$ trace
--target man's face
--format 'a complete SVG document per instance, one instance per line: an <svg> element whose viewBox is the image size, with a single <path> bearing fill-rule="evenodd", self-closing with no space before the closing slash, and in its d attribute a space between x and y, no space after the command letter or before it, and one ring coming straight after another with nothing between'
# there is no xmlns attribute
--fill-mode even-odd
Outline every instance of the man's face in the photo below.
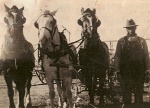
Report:
<svg viewBox="0 0 150 108"><path fill-rule="evenodd" d="M126 28L126 29L129 35L130 34L134 34L136 29L136 26L132 26L134 27L130 27Z"/></svg>

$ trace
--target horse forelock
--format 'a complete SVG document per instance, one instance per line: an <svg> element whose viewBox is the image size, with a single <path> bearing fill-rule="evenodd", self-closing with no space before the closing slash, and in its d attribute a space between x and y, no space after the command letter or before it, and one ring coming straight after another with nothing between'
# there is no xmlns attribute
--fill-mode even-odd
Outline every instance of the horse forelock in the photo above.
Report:
<svg viewBox="0 0 150 108"><path fill-rule="evenodd" d="M13 8L9 10L4 18L5 23L6 23L9 30L9 31L13 33L14 32L20 31L18 32L22 31L23 27L24 22L25 24L26 19L23 15L22 11L15 9L17 8Z"/></svg>

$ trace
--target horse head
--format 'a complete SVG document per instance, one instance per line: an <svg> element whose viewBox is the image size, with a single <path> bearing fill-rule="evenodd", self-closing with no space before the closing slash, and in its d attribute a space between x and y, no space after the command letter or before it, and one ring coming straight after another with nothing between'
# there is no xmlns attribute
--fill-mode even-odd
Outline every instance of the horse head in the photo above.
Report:
<svg viewBox="0 0 150 108"><path fill-rule="evenodd" d="M34 24L37 29L38 27L38 33L39 41L42 47L42 48L47 49L50 51L55 51L59 49L60 45L60 39L57 26L56 19L55 20L54 16L57 11L51 12L49 10L45 10L44 12L43 10L43 13L37 20Z"/></svg>
<svg viewBox="0 0 150 108"><path fill-rule="evenodd" d="M97 28L99 27L101 23L99 19L97 18L95 14L96 12L96 11L94 8L93 10L89 8L88 7L85 11L84 8L82 8L81 11L82 16L78 21L78 23L81 27L82 25L83 30L82 34L85 38L85 47L89 47L90 46L94 47L98 45L97 43L99 39L99 36L97 32Z"/></svg>
<svg viewBox="0 0 150 108"><path fill-rule="evenodd" d="M20 36L18 34L22 33L23 31L23 25L26 21L26 19L23 15L23 13L24 7L23 7L19 9L18 9L17 5L16 7L15 5L10 8L4 4L5 8L5 10L7 13L5 17L4 18L4 22L7 24L8 32L12 38L18 38L15 36Z"/></svg>

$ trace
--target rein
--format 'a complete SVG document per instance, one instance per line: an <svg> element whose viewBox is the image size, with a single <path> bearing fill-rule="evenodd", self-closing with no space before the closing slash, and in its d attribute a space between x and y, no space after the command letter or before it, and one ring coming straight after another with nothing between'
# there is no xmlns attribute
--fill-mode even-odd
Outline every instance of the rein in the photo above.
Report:
<svg viewBox="0 0 150 108"><path fill-rule="evenodd" d="M41 51L42 53L47 55L48 57L53 58L58 58L56 57L63 55L61 53L62 49L60 49L57 51L49 51L48 49L44 50L40 49L43 51ZM48 30L50 35L52 36L52 39L49 39L49 40L51 43L54 50L55 50L56 47L61 46L56 44L55 44L53 40L53 38L56 32L57 27L55 27L52 31L46 27L42 27L39 29L38 36L40 35L40 31L42 28ZM39 45L41 44L39 43L38 43Z"/></svg>
<svg viewBox="0 0 150 108"><path fill-rule="evenodd" d="M9 29L14 25L20 26L18 25L20 24L14 23L10 25L9 25L8 29Z"/></svg>
<svg viewBox="0 0 150 108"><path fill-rule="evenodd" d="M12 25L7 26L9 30L13 25L16 25L20 27L22 26L22 25L15 22L15 23L10 24ZM25 17L23 16L25 15L21 14L23 18ZM14 11L9 11L12 12Z"/></svg>
<svg viewBox="0 0 150 108"><path fill-rule="evenodd" d="M49 31L49 32L52 37L52 40L54 36L57 28L56 26L53 30L51 30L46 27L41 27L39 30L38 35L40 35L40 30L43 28Z"/></svg>
<svg viewBox="0 0 150 108"><path fill-rule="evenodd" d="M80 39L71 43L67 44L66 46L66 50L63 48L61 48L57 51L50 51L47 49L44 51L41 52L44 53L49 57L52 58L59 58L69 53L67 46L68 48L70 44L71 45L78 42L82 40L82 42L73 50L75 50L83 43L84 39L82 39L84 38ZM56 49L54 48L62 45L58 45L53 42L53 38L56 32L56 29L58 29L56 26L52 31L50 30L46 27L42 27L39 29L38 36L40 35L40 31L42 28L48 30L50 35L52 36L52 39L49 39L49 40L51 43L54 49Z"/></svg>

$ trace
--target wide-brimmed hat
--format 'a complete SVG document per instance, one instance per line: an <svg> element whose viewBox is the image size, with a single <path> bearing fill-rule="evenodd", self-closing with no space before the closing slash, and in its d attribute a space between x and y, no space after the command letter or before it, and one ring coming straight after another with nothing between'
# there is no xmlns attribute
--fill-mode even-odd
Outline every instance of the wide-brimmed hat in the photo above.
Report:
<svg viewBox="0 0 150 108"><path fill-rule="evenodd" d="M127 20L126 27L122 27L124 28L128 28L136 26L139 26L137 25L136 24L133 19L129 19L131 20Z"/></svg>

